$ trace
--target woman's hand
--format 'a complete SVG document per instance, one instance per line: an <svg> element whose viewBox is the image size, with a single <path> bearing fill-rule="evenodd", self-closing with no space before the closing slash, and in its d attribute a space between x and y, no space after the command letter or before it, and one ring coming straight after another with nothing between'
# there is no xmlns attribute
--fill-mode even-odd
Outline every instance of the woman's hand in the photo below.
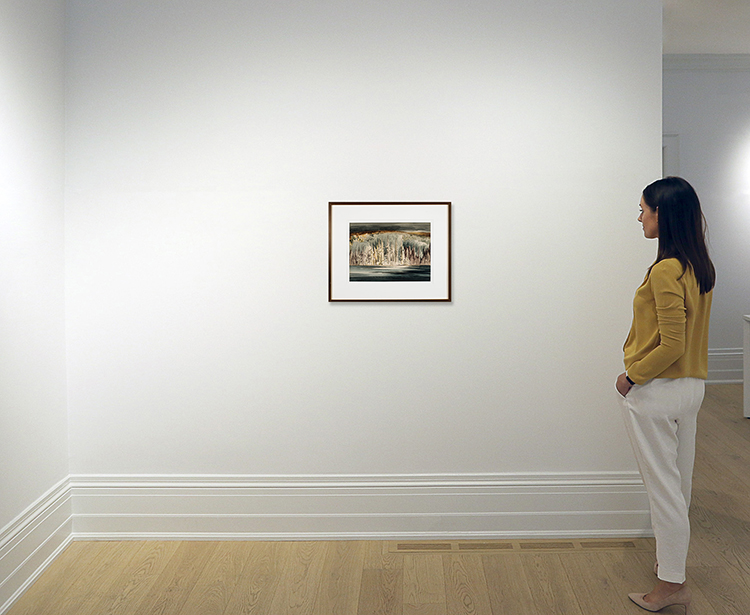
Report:
<svg viewBox="0 0 750 615"><path fill-rule="evenodd" d="M616 388L619 393L624 397L628 394L633 385L627 380L627 375L624 371L623 373L619 375L616 381Z"/></svg>

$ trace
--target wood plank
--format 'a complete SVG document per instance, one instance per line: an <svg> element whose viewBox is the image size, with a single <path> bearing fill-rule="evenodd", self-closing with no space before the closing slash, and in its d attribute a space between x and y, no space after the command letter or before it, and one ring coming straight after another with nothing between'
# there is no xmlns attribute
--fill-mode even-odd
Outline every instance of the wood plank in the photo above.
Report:
<svg viewBox="0 0 750 615"><path fill-rule="evenodd" d="M320 585L315 603L314 613L321 615L351 615L357 611L365 553L365 543L352 541L333 541L326 544L325 560Z"/></svg>
<svg viewBox="0 0 750 615"><path fill-rule="evenodd" d="M695 592L696 587L700 593L700 601L709 604L717 615L747 615L750 605L750 591L747 586L747 580L743 578L738 578L730 573L728 569L721 566L717 567L704 566L690 570L690 578ZM695 605L697 613L703 613L703 610L698 610L698 604Z"/></svg>
<svg viewBox="0 0 750 615"><path fill-rule="evenodd" d="M735 568L739 574L750 575L750 537L748 523L702 506L691 506L692 534L691 549L709 549L724 566Z"/></svg>
<svg viewBox="0 0 750 615"><path fill-rule="evenodd" d="M425 553L416 555L403 555L403 593L404 615L446 614L446 596L442 556L438 554Z"/></svg>
<svg viewBox="0 0 750 615"><path fill-rule="evenodd" d="M247 552L247 559L236 588L225 610L225 615L256 615L270 613L271 604L281 577L282 572L281 555L282 547L291 548L290 543L262 542L257 543L247 542L239 543L242 549Z"/></svg>
<svg viewBox="0 0 750 615"><path fill-rule="evenodd" d="M743 404L743 384L733 384L729 385L707 385L702 411L719 417L723 421L731 424L744 438L750 442L750 421L743 416L744 409Z"/></svg>
<svg viewBox="0 0 750 615"><path fill-rule="evenodd" d="M273 599L270 609L270 613L303 614L310 614L314 612L316 596L320 585L325 556L326 542L296 542L284 545L283 572Z"/></svg>
<svg viewBox="0 0 750 615"><path fill-rule="evenodd" d="M564 566L560 554L550 554L534 553L523 559L523 564L527 579L539 613L553 613L563 615L582 615L576 596L565 573Z"/></svg>
<svg viewBox="0 0 750 615"><path fill-rule="evenodd" d="M87 615L92 612L92 607L97 615L101 615L101 610L109 608L117 596L118 589L122 584L132 573L130 563L147 544L142 541L129 542L96 543L97 550L100 555L92 566L86 569L65 594L56 608L56 614L63 615Z"/></svg>
<svg viewBox="0 0 750 615"><path fill-rule="evenodd" d="M203 615L221 615L225 613L235 591L240 582L244 568L250 556L250 550L242 542L224 542L218 544L182 608L184 613L199 613Z"/></svg>
<svg viewBox="0 0 750 615"><path fill-rule="evenodd" d="M700 438L696 445L696 466L693 477L693 489L702 489L719 490L725 493L732 493L739 490L741 494L746 494L750 488L750 479L742 473L742 469L748 466L733 454L727 454L725 450L708 444L706 438Z"/></svg>
<svg viewBox="0 0 750 615"><path fill-rule="evenodd" d="M601 607L593 612L622 613L626 615L633 613L634 606L627 595L632 592L645 592L650 591L657 581L654 571L654 552L649 552L621 553L597 553L595 562L606 574L611 587L612 595L617 599L612 603L617 605L617 609L605 610ZM592 612L582 609L586 613Z"/></svg>
<svg viewBox="0 0 750 615"><path fill-rule="evenodd" d="M627 597L627 592L622 592L617 584L610 579L609 570L613 568L616 562L617 555L600 553L595 554L579 553L567 555L562 559L565 571L579 606L583 613L592 613L601 610L605 605L610 613L627 612L630 607L630 601ZM656 579L652 578L650 582L655 583ZM601 557L591 557L596 555Z"/></svg>
<svg viewBox="0 0 750 615"><path fill-rule="evenodd" d="M750 490L750 478L747 474L747 468L750 463L750 459L730 452L725 448L721 448L721 443L718 439L713 446L708 438L702 438L696 445L696 463L699 467L700 471L693 474L694 487L703 487L730 493L738 491L732 485L739 486L739 493L746 496Z"/></svg>
<svg viewBox="0 0 750 615"><path fill-rule="evenodd" d="M615 593L620 596L625 605L622 610L612 610L607 613L622 613L626 615L633 612L633 606L627 598L627 594L633 592L646 592L651 590L658 580L653 573L653 554L635 553L624 554L603 553L598 555L602 568L606 571L611 581ZM688 581L691 585L693 592L693 598L691 609L702 615L718 615L697 586L688 568ZM664 609L663 614L678 613L682 615L681 607L674 607L670 609Z"/></svg>
<svg viewBox="0 0 750 615"><path fill-rule="evenodd" d="M707 565L712 566L721 565L721 560L717 555L719 547L722 543L721 537L716 534L718 530L714 527L713 519L709 509L703 506L695 497L690 509L691 537L687 565Z"/></svg>
<svg viewBox="0 0 750 615"><path fill-rule="evenodd" d="M403 610L403 570L398 567L376 569L371 568L363 570L359 594L358 615L401 615Z"/></svg>
<svg viewBox="0 0 750 615"><path fill-rule="evenodd" d="M424 603L417 605L410 605L404 604L404 608L403 611L404 615L446 615L447 612L445 603Z"/></svg>
<svg viewBox="0 0 750 615"><path fill-rule="evenodd" d="M529 557L528 553L514 557L508 557L504 555L485 555L482 559L492 612L519 615L536 615L538 611L531 592L522 559Z"/></svg>
<svg viewBox="0 0 750 615"><path fill-rule="evenodd" d="M145 544L132 561L132 571L131 575L122 586L116 597L107 605L101 604L102 613L106 612L109 615L124 615L134 612L137 607L148 594L179 548L179 542L150 542Z"/></svg>
<svg viewBox="0 0 750 615"><path fill-rule="evenodd" d="M742 418L743 423L737 425L731 421L723 420L720 414L700 411L698 420L699 438L701 443L712 448L712 454L720 454L730 452L746 461L750 459L750 449L747 438L743 437L748 430L739 427L743 426L750 427L750 420Z"/></svg>
<svg viewBox="0 0 750 615"><path fill-rule="evenodd" d="M384 541L367 541L365 544L365 550L364 569L377 570L386 570L401 569L403 562L403 553L393 553L390 551L391 543Z"/></svg>
<svg viewBox="0 0 750 615"><path fill-rule="evenodd" d="M691 588L692 592L692 599L690 608L691 612L699 613L701 615L723 615L721 612L714 609L709 597L701 589L702 584L699 582L702 573L700 569L705 567L688 567L686 573L687 581Z"/></svg>
<svg viewBox="0 0 750 615"><path fill-rule="evenodd" d="M721 424L724 430L730 431L747 444L750 443L750 420L743 416L742 399L742 393L734 400L728 399L719 403L713 401L717 395L712 387L707 387L707 392L698 419L699 428L703 427L708 428L701 430L705 433L711 433L713 426L709 424L704 425L702 421L710 421L714 420Z"/></svg>
<svg viewBox="0 0 750 615"><path fill-rule="evenodd" d="M481 555L471 554L447 554L442 556L445 582L447 611L453 615L465 614L488 615L492 613L484 570Z"/></svg>
<svg viewBox="0 0 750 615"><path fill-rule="evenodd" d="M722 511L746 522L750 522L750 486L736 477L716 458L704 459L702 454L696 461L696 470L693 485L693 504L702 506L711 510Z"/></svg>
<svg viewBox="0 0 750 615"><path fill-rule="evenodd" d="M186 541L179 543L175 553L154 584L153 590L148 594L137 608L137 613L145 615L177 615L183 612L183 607L212 555L217 550L218 542L198 542Z"/></svg>

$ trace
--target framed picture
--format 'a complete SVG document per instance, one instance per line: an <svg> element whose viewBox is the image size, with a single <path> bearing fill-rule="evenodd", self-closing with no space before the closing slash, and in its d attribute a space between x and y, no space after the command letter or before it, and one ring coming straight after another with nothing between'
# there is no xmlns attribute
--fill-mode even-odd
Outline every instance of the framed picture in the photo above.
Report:
<svg viewBox="0 0 750 615"><path fill-rule="evenodd" d="M395 202L329 202L329 301L451 301L451 202L437 202L399 203Z"/></svg>

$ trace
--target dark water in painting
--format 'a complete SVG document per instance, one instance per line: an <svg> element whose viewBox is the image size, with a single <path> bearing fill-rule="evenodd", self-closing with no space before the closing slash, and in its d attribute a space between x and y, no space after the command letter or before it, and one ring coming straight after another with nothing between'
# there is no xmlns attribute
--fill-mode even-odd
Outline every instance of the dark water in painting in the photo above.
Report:
<svg viewBox="0 0 750 615"><path fill-rule="evenodd" d="M430 281L430 265L403 266L399 267L379 266L364 266L350 265L349 269L350 273L349 278L350 282L393 282L404 281L413 282Z"/></svg>

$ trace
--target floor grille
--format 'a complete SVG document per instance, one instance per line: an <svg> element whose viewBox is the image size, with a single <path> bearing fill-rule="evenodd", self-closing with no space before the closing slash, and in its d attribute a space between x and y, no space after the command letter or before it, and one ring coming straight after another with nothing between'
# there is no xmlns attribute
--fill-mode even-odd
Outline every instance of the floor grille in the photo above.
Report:
<svg viewBox="0 0 750 615"><path fill-rule="evenodd" d="M490 541L398 541L389 543L389 553L512 553L535 552L575 552L620 551L641 552L654 550L653 539L640 538L623 540L613 539L559 540L512 540Z"/></svg>

